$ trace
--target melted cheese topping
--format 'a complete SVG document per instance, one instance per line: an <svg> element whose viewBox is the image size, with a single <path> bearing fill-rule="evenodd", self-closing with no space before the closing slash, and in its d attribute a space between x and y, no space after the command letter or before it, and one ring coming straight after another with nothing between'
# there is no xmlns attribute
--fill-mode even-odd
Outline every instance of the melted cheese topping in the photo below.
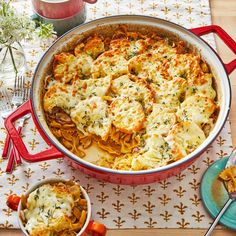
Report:
<svg viewBox="0 0 236 236"><path fill-rule="evenodd" d="M200 127L196 124L193 122L186 121L184 122L178 123L175 125L173 127L170 131L166 139L167 143L168 142L172 149L175 156L175 159L180 159L182 158L196 149L206 138L204 133Z"/></svg>
<svg viewBox="0 0 236 236"><path fill-rule="evenodd" d="M44 107L45 111L51 112L54 107L59 107L63 109L68 113L70 113L70 110L76 106L81 100L95 96L101 97L105 96L109 89L111 84L111 78L108 76L103 78L97 79L78 80L71 84L64 84L56 82L57 83L51 83L48 85L48 89L44 97Z"/></svg>
<svg viewBox="0 0 236 236"><path fill-rule="evenodd" d="M136 170L155 168L166 165L167 164L173 159L173 157L170 146L169 145L162 137L156 134L152 134L147 138L145 148L144 146L143 153L135 156L132 161L131 165L131 169Z"/></svg>
<svg viewBox="0 0 236 236"><path fill-rule="evenodd" d="M30 194L27 200L27 208L23 211L26 222L25 229L32 235L42 235L43 231L45 234L44 235L49 235L51 229L56 229L59 231L69 228L70 220L67 218L71 216L72 207L74 203L73 196L69 192L58 189L56 187L49 184L45 184L34 191Z"/></svg>
<svg viewBox="0 0 236 236"><path fill-rule="evenodd" d="M199 78L196 78L188 83L189 85L186 91L186 97L188 97L196 94L199 95L207 97L211 99L214 99L216 96L216 91L213 89L212 84L212 74L206 73L205 74L201 74Z"/></svg>
<svg viewBox="0 0 236 236"><path fill-rule="evenodd" d="M125 98L118 98L113 101L110 106L110 111L112 122L116 128L117 127L120 130L125 133L133 133L140 130L143 126L143 122L145 119L145 115L143 111L142 105L138 102L124 97Z"/></svg>
<svg viewBox="0 0 236 236"><path fill-rule="evenodd" d="M149 115L147 119L146 130L148 134L156 134L166 136L176 122L176 116L174 112L169 111L165 109L163 112L163 110L159 105L155 104L154 104L152 113Z"/></svg>
<svg viewBox="0 0 236 236"><path fill-rule="evenodd" d="M53 68L54 74L55 79L61 82L69 82L73 79L75 80L79 78L82 78L90 76L91 69L92 59L90 56L85 53L81 53L76 56L72 54L68 53L60 53L62 54L55 55L54 66Z"/></svg>
<svg viewBox="0 0 236 236"><path fill-rule="evenodd" d="M128 95L134 99L140 102L144 106L145 110L149 111L151 108L153 104L154 100L153 92L148 88L146 84L139 80L135 77L131 76L130 77L137 81L132 81L127 74L112 81L111 89L113 90L116 95L121 96L126 96Z"/></svg>
<svg viewBox="0 0 236 236"><path fill-rule="evenodd" d="M106 95L111 85L111 78L110 76L106 76L106 77L98 79L94 79L80 80L77 81L72 85L74 89L73 91L75 97L79 95L80 99L83 99L88 98L94 96L102 97Z"/></svg>
<svg viewBox="0 0 236 236"><path fill-rule="evenodd" d="M96 35L93 37L88 39L84 47L84 51L93 58L94 58L94 59L98 57L98 55L99 55L105 51L105 48L104 43L102 38Z"/></svg>
<svg viewBox="0 0 236 236"><path fill-rule="evenodd" d="M95 60L93 64L92 71L93 78L98 78L110 75L113 77L111 78L115 78L127 73L128 71L128 62L118 51L112 50L111 51L107 51L102 54Z"/></svg>
<svg viewBox="0 0 236 236"><path fill-rule="evenodd" d="M173 57L171 61L170 62L168 71L171 77L172 75L173 79L175 77L181 77L190 80L197 77L201 72L200 62L200 58L198 55L190 54L175 54L177 55L173 55Z"/></svg>
<svg viewBox="0 0 236 236"><path fill-rule="evenodd" d="M169 60L170 59L175 55L177 54L180 48L178 47L181 46L183 42L181 41L178 42L178 46L177 44L176 46L174 42L170 43L168 39L164 39L164 40L160 38L158 41L154 41L153 43L153 39L150 43L152 44L152 46L149 50L150 52L154 54L158 54L160 57L165 58Z"/></svg>
<svg viewBox="0 0 236 236"><path fill-rule="evenodd" d="M105 139L109 132L111 125L111 119L108 115L108 106L107 104L102 98L98 97L93 97L80 101L71 112L71 117L74 122L79 130L85 134L89 133L97 135L102 137L102 139Z"/></svg>
<svg viewBox="0 0 236 236"><path fill-rule="evenodd" d="M53 83L55 84L51 84L44 96L44 110L48 112L51 112L54 107L56 107L56 106L61 108L68 112L69 110L70 109L76 105L78 100L77 96L72 96L73 87L64 84L58 83Z"/></svg>
<svg viewBox="0 0 236 236"><path fill-rule="evenodd" d="M180 105L180 106L176 114L177 114L178 118L183 121L192 121L199 125L200 126L204 124L211 123L208 121L212 120L210 118L216 108L216 106L213 100L207 97L204 97L197 95L189 97Z"/></svg>
<svg viewBox="0 0 236 236"><path fill-rule="evenodd" d="M110 48L113 50L119 50L123 56L127 59L129 59L135 56L135 55L143 53L147 47L147 43L146 40L142 39L134 40L130 40L125 38L123 39L115 39L111 40L110 44Z"/></svg>
<svg viewBox="0 0 236 236"><path fill-rule="evenodd" d="M149 75L153 72L159 73L162 79L163 78L169 76L164 72L166 72L166 68L168 61L167 59L157 54L151 53L145 53L133 57L133 58L129 60L128 69L129 67L129 72L136 75L141 78L147 78L151 76Z"/></svg>
<svg viewBox="0 0 236 236"><path fill-rule="evenodd" d="M187 84L186 80L181 78L173 78L175 79L169 81L167 80L163 80L162 82L158 83L151 83L151 87L155 92L155 94L156 102L162 106L163 107L167 108L171 108L172 110L176 110L180 104L181 103L180 98L183 93L184 95L185 89L186 91Z"/></svg>

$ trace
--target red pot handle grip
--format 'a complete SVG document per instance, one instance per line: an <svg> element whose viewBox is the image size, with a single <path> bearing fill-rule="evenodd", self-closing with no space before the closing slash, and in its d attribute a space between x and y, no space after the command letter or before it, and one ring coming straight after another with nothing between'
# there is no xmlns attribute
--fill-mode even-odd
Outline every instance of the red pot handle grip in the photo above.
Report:
<svg viewBox="0 0 236 236"><path fill-rule="evenodd" d="M9 134L14 145L17 149L20 154L26 161L31 162L35 162L44 161L61 157L64 155L59 151L53 146L52 146L48 149L36 154L30 154L27 149L21 137L17 131L14 125L14 122L18 119L24 116L29 113L32 113L31 103L30 100L23 104L8 117L5 121L5 126ZM46 140L45 141L50 145L50 141Z"/></svg>
<svg viewBox="0 0 236 236"><path fill-rule="evenodd" d="M210 26L205 26L191 29L189 30L199 36L204 35L210 33L216 33L224 42L234 53L235 55L236 53L236 43L231 36L228 35L220 26L216 25L208 25ZM236 67L236 59L235 59L230 62L226 64L224 64L227 72L229 75Z"/></svg>

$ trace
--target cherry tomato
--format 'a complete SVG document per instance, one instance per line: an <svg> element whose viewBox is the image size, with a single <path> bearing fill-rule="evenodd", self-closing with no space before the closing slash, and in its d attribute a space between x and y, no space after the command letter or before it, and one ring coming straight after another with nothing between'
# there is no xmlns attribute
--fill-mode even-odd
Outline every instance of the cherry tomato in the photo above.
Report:
<svg viewBox="0 0 236 236"><path fill-rule="evenodd" d="M106 227L104 225L94 221L89 225L89 230L91 231L93 236L105 236L106 232Z"/></svg>
<svg viewBox="0 0 236 236"><path fill-rule="evenodd" d="M7 206L12 209L12 210L17 211L18 206L21 199L22 198L16 195L17 194L13 194L9 196L6 202Z"/></svg>

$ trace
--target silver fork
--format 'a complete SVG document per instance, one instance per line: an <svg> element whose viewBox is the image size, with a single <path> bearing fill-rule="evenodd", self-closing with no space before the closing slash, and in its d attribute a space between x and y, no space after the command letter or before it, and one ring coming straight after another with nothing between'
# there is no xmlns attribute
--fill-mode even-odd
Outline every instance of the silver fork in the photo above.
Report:
<svg viewBox="0 0 236 236"><path fill-rule="evenodd" d="M14 86L14 91L12 99L13 110L19 107L24 102L29 99L30 89L31 88L25 87L25 77L21 76L20 76L16 78ZM17 130L19 134L21 133L25 120L27 120L30 116L30 114L27 114L27 115L23 117L18 120L18 126ZM15 158L17 164L21 164L21 158L18 152L14 149L13 150ZM11 172L14 162L14 161L9 159L9 161L7 167L6 172Z"/></svg>
<svg viewBox="0 0 236 236"><path fill-rule="evenodd" d="M25 78L21 76L22 77L18 77L18 80L15 81L14 89L15 93L13 94L12 101L13 109L15 109L17 108L29 99L30 92L30 88L29 87L25 87ZM20 134L21 131L23 127L24 123L24 122L32 115L28 114L18 120L18 133Z"/></svg>
<svg viewBox="0 0 236 236"><path fill-rule="evenodd" d="M30 88L25 86L25 77L21 76L19 76L15 81L14 87L14 91L11 103L12 103L13 107L13 109L15 109L19 107L21 105L26 101L29 99L30 92ZM24 121L30 117L30 114L28 114L18 120L19 123L18 128L24 125Z"/></svg>
<svg viewBox="0 0 236 236"><path fill-rule="evenodd" d="M11 103L12 101L13 109L14 109L18 108L24 101L25 96L27 91L26 90L25 85L24 87L25 83L25 77L23 76L18 76L15 80L14 86L14 90L12 99Z"/></svg>
<svg viewBox="0 0 236 236"><path fill-rule="evenodd" d="M0 111L1 109L1 114L4 120L13 110L12 109L10 98L6 89L4 88L2 88L0 92L1 100ZM6 172L11 172L13 168L13 166L15 159L15 155L17 152L16 148L13 145L12 147L12 151L11 151L8 163L10 162L12 163L10 167L9 165L9 170L7 167ZM10 146L10 136L7 134L3 151L3 158L6 158L8 155L8 150ZM20 161L17 162L20 163Z"/></svg>
<svg viewBox="0 0 236 236"><path fill-rule="evenodd" d="M0 107L1 115L4 121L6 119L9 114L10 116L10 114L13 110L11 105L10 98L6 89L5 88L1 88L0 93L0 102L1 100ZM3 158L6 158L8 154L9 147L10 141L10 136L7 134L5 141L3 150L2 155Z"/></svg>

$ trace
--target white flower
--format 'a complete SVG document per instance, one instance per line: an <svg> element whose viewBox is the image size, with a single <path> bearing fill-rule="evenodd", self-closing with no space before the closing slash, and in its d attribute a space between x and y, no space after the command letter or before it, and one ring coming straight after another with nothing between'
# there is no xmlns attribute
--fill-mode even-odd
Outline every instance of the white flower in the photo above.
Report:
<svg viewBox="0 0 236 236"><path fill-rule="evenodd" d="M36 28L36 25L34 21L30 20L30 18L21 14L17 13L14 8L10 5L11 1L11 0L7 2L6 0L0 0L0 44L9 45L10 45L14 42L19 42L23 40L25 40L32 39L35 34L42 38L46 38L51 36L54 32L53 30L53 26L50 24L47 25L40 23L38 28Z"/></svg>

